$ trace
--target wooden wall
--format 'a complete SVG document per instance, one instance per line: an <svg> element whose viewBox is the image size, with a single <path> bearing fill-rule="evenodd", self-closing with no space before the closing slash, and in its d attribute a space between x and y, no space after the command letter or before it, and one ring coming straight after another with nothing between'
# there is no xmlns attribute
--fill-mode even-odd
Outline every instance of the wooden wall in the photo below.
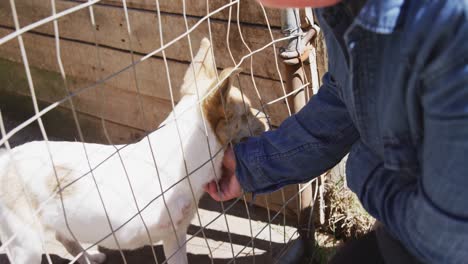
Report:
<svg viewBox="0 0 468 264"><path fill-rule="evenodd" d="M67 76L67 85L71 92L94 86L73 98L81 124L88 141L105 142L101 126L100 118L104 119L114 143L130 142L140 138L144 131L156 128L171 110L171 106L168 82L161 52L136 66L136 81L131 69L117 75L102 84L96 85L96 81L107 77L131 64L130 44L137 60L148 53L161 47L155 0L127 0L129 18L133 34L129 37L121 0L105 0L93 6L96 28L91 25L89 8L84 9L59 19L60 45L61 56ZM65 84L59 72L53 26L51 22L23 35L37 95L43 106L66 97ZM200 39L209 36L208 24L211 28L215 57L219 70L234 65L228 52L228 41L236 63L250 52L242 42L237 22L237 4L232 7L232 19L228 36L229 8L211 17L209 25L206 20L190 34L194 52L198 50ZM241 66L244 70L239 79L240 85L256 107L260 107L250 74L251 70L263 100L267 102L282 96L283 92L272 47L253 55L252 70L248 59ZM29 98L30 94L17 39L0 46L0 94ZM253 0L241 0L240 5L240 29L247 45L254 51L272 41L261 7ZM185 37L165 50L168 60L172 86L177 100L180 98L179 89L184 74L191 60L188 45L188 38ZM183 11L182 0L162 0L160 4L164 43L169 42L186 31ZM20 25L24 26L52 15L50 0L15 0ZM190 28L207 14L206 1L186 0L187 21ZM11 9L8 1L0 1L0 38L14 31ZM268 108L268 113L272 118L275 125L289 115L285 104L282 100ZM274 38L282 37L280 30L280 16L278 10L266 9ZM86 1L82 0L55 0L58 13ZM212 11L226 4L229 0L210 0L208 8ZM70 103L63 103L58 111L70 116ZM143 103L144 112L148 122L144 119L138 104L139 97ZM140 98L135 87L137 81L141 94ZM9 100L1 100L3 108ZM283 65L279 61L279 69L283 72ZM281 206L281 197L275 200ZM53 134L55 130L48 129Z"/></svg>
<svg viewBox="0 0 468 264"><path fill-rule="evenodd" d="M109 0L93 7L97 30L91 26L89 10L85 9L59 19L60 45L65 71L69 79L69 88L74 91L84 88L118 71L131 63L130 43L137 59L160 47L158 24L153 1L128 0L129 18L133 33L129 39L123 8L120 5L121 1ZM80 112L96 116L102 115L107 121L142 130L155 128L162 119L171 109L169 89L162 54L160 53L136 66L137 79L144 103L145 109L152 123L149 127L143 123L138 107L135 80L131 69L120 74L74 99ZM31 68L59 73L52 22L23 35ZM253 56L253 72L256 83L265 101L273 100L283 94L272 48L268 49ZM241 30L247 44L253 50L261 47L271 41L261 9L255 1L241 1ZM188 38L183 38L172 46L166 49L172 85L177 100L179 96L178 89L182 82L182 78L191 60L188 45ZM228 8L221 13L213 16L210 22L217 66L222 69L233 65L227 47ZM161 15L164 42L168 42L186 31L184 18L182 14L182 1L161 1ZM17 0L16 4L20 25L24 26L51 15L50 0ZM229 43L236 62L250 52L241 41L237 23L233 22L230 29ZM10 7L8 1L1 1L0 6L0 36L4 36L12 32L14 27ZM205 1L187 1L187 18L189 27L197 23L206 12ZM0 46L0 57L13 62L22 63L17 40L14 40ZM242 87L253 101L257 102L250 74L250 59L241 66L245 69L239 80ZM208 23L204 22L190 34L194 51L197 50L201 39L208 36ZM37 90L40 99L47 102L53 102L63 97L64 93L45 88ZM282 102L270 108L270 113L277 123L287 115L287 110ZM268 10L274 37L281 37L278 27L279 19L278 10ZM79 2L58 0L57 11L65 10L78 4ZM210 1L210 10L214 10L228 1ZM235 19L238 7L234 5L232 13ZM17 93L28 94L27 89L18 89ZM105 102L100 100L99 93L104 93ZM104 102L104 110L100 110Z"/></svg>

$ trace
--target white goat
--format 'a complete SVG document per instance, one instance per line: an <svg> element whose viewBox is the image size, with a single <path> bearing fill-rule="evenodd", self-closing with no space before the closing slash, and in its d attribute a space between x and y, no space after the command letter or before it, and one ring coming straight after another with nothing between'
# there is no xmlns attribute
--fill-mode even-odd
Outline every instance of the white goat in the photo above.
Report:
<svg viewBox="0 0 468 264"><path fill-rule="evenodd" d="M210 42L204 39L196 56L186 72L181 92L183 96L175 108L159 128L138 142L124 147L117 154L114 146L73 142L49 142L39 141L27 143L0 154L0 237L3 242L12 239L8 246L14 264L37 264L41 262L42 247L40 231L46 229L54 231L57 238L74 257L84 251L80 243L94 243L110 249L134 249L150 244L149 233L152 242L163 241L164 251L169 263L187 263L185 243L187 229L195 213L197 204L203 193L204 186L221 174L222 149L230 139L237 141L253 133L258 135L266 127L254 114L247 99L242 100L240 91L232 85L233 69L226 69L220 74L219 79L227 79L199 105L196 92L197 87L202 98L217 84ZM92 255L85 252L78 260L80 264L105 262L106 256L101 253ZM217 151L212 164L209 160ZM141 210L141 218L138 214L137 205ZM204 118L208 124L205 133ZM194 172L186 177L187 172ZM143 220L149 230L144 227Z"/></svg>

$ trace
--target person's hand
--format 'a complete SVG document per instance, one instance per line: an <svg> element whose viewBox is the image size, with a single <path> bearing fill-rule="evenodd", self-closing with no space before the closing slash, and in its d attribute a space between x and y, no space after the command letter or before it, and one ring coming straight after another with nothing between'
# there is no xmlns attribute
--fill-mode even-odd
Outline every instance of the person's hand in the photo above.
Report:
<svg viewBox="0 0 468 264"><path fill-rule="evenodd" d="M242 193L242 189L239 183L235 174L236 162L235 156L232 147L228 146L224 153L223 162L222 173L221 178L218 183L220 191L218 192L217 184L214 180L206 185L205 190L214 200L219 201L225 201L233 199L239 197Z"/></svg>

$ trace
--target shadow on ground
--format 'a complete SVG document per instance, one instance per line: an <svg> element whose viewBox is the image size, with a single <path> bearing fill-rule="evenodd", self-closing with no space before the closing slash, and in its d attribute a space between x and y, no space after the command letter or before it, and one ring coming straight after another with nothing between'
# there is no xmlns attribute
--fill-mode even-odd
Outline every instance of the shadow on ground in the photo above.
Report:
<svg viewBox="0 0 468 264"><path fill-rule="evenodd" d="M279 263L283 264L290 263L309 263L302 261L306 251L301 239L294 240L287 243L277 243L262 239L255 238L253 239L249 236L232 233L230 235L226 232L208 228L204 228L204 233L207 239L225 243L231 243L249 247L253 241L255 248L265 253L252 256L246 256L242 255L236 258L235 263L240 264L254 263L258 264L275 263ZM146 246L136 250L124 250L123 253L128 264L152 264L156 263L150 246ZM213 258L213 262L209 255L188 253L188 257L189 263L210 263L221 264L234 263L231 256L227 256L224 258ZM99 248L100 251L106 254L107 258L106 264L117 264L124 263L120 251ZM235 204L227 203L224 205L231 208L226 213L240 217L247 218L245 206L242 201ZM264 208L252 206L250 212L251 220L264 222L268 217L266 216L267 212ZM200 207L207 210L221 212L220 204L205 196L200 202ZM153 247L157 257L158 263L162 263L165 259L162 245L157 245ZM191 225L188 230L188 239L193 235L199 237L203 237L199 226ZM55 264L62 264L69 263L71 260L62 258L56 255L51 255L52 262ZM9 263L6 255L0 255L0 264L5 264ZM49 264L44 254L42 264ZM278 217L278 221L282 218Z"/></svg>
<svg viewBox="0 0 468 264"><path fill-rule="evenodd" d="M128 264L152 264L156 263L150 246L146 246L136 250L124 250L123 253ZM274 263L277 258L268 253L260 254L253 256L246 256L236 257L235 263L242 264L253 263L261 264ZM212 262L210 256L203 254L197 254L187 253L189 263L206 263L223 264L234 263L233 258L213 258ZM106 254L107 258L105 264L117 264L124 263L122 256L119 251L100 248L100 251ZM156 253L157 263L162 263L165 259L162 245L153 246ZM56 255L50 255L53 264L66 264L70 262L70 259L66 259ZM8 257L4 254L0 254L0 264L9 264ZM43 255L42 264L49 264L45 255ZM280 263L303 263L298 260L291 262L277 262ZM284 249L280 247L278 252Z"/></svg>

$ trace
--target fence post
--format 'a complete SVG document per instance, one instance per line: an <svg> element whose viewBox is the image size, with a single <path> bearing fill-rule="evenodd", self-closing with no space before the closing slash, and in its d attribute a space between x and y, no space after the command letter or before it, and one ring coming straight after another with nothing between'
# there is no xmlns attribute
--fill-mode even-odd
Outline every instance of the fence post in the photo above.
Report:
<svg viewBox="0 0 468 264"><path fill-rule="evenodd" d="M280 55L283 59L285 64L286 82L287 93L297 90L295 94L288 98L293 113L297 112L306 104L310 97L310 93L317 93L319 86L319 81L316 58L317 54L314 47L299 43L297 46L297 58L286 58ZM298 205L298 230L303 243L305 256L304 257L308 258L312 257L312 253L315 243L315 228L312 216L315 199L314 196L313 183L298 184L298 190L302 190L299 196ZM282 11L282 21L283 33L292 35L296 34L306 42L310 41L318 32L319 28L315 25L312 10L309 8L305 10L306 21L309 26L309 31L304 34L300 28L299 9L287 9ZM308 80L304 62L308 60L310 68L310 80ZM291 43L287 47L291 49ZM315 184L319 184L317 180Z"/></svg>

